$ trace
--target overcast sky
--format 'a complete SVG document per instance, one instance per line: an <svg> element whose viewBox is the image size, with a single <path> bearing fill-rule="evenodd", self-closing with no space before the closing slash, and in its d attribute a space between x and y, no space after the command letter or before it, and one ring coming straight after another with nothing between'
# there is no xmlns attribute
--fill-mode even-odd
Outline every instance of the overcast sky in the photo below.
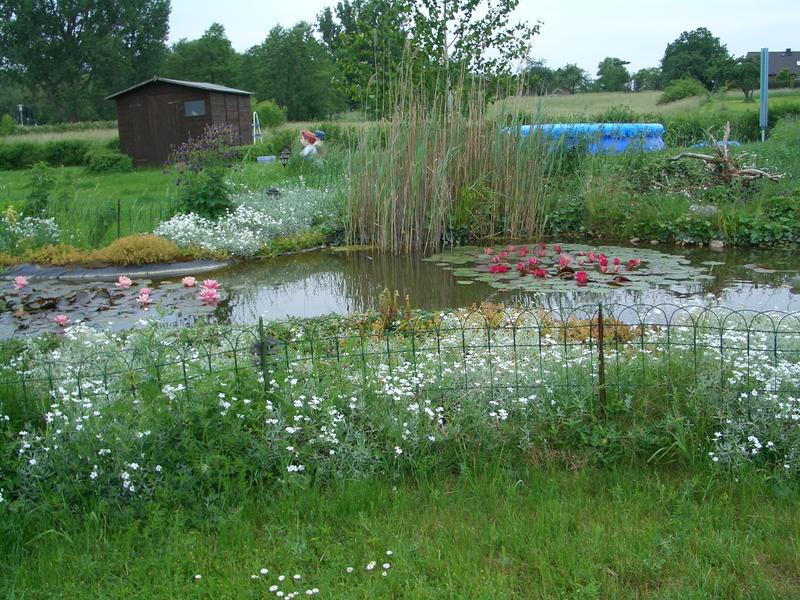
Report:
<svg viewBox="0 0 800 600"><path fill-rule="evenodd" d="M658 65L666 46L684 31L706 26L736 56L768 46L771 50L800 49L800 0L553 0L545 1L521 0L515 18L531 22L542 21L541 33L533 39L533 55L544 60L554 68L573 61L594 76L599 62L605 57L614 56L630 62L629 70ZM198 38L215 21L223 24L234 47L240 52L262 41L274 25L290 26L302 20L313 22L324 7L335 5L336 0L264 0L255 3L249 0L172 0L169 41Z"/></svg>

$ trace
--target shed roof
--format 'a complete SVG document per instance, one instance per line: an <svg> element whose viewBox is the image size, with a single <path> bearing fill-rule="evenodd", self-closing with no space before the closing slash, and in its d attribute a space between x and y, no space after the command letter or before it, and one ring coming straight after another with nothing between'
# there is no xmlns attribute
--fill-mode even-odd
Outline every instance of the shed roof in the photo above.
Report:
<svg viewBox="0 0 800 600"><path fill-rule="evenodd" d="M106 97L106 100L113 99L139 88L153 83L160 82L172 84L187 87L202 89L208 91L244 95L254 95L254 92L245 91L210 83L202 82L195 82L178 80L154 76L154 77L135 85L115 93Z"/></svg>

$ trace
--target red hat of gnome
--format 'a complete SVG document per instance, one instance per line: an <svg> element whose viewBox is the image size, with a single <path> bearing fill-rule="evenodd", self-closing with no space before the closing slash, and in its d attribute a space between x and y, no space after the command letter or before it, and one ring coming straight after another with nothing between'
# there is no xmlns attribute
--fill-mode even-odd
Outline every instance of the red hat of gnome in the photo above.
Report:
<svg viewBox="0 0 800 600"><path fill-rule="evenodd" d="M313 132L305 130L301 132L302 137L310 144L313 144L317 142L317 138Z"/></svg>

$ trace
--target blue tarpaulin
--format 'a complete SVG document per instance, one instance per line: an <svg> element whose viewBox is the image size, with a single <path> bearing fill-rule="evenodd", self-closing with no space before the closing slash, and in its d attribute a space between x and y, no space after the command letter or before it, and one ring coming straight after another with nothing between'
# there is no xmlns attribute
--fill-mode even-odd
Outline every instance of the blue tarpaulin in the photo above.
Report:
<svg viewBox="0 0 800 600"><path fill-rule="evenodd" d="M543 139L551 139L563 144L567 150L577 147L585 148L588 153L595 154L600 153L615 154L631 150L640 150L647 151L660 150L664 148L663 138L664 126L658 123L641 124L637 123L568 123L564 124L551 124L523 125L519 127L519 133L522 137L539 136ZM512 133L513 129L507 128L507 132Z"/></svg>

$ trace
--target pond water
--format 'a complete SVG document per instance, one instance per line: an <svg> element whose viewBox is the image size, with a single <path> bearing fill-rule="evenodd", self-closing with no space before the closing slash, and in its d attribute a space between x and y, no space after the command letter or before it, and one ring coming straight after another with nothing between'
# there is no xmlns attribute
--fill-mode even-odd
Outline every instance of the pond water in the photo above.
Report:
<svg viewBox="0 0 800 600"><path fill-rule="evenodd" d="M399 291L401 302L407 293L412 308L431 310L471 306L486 301L511 305L520 304L564 308L598 303L637 304L696 304L712 302L735 309L800 311L800 293L791 289L790 280L800 269L800 256L790 251L728 249L720 252L699 248L663 247L660 251L682 256L708 276L700 280L678 281L644 290L617 288L602 294L579 289L557 292L535 292L519 290L498 290L485 281L475 280L467 284L449 268L418 255L391 256L363 250L349 252L324 250L241 264L207 275L220 281L224 293L222 302L212 311L196 300L196 289L182 291L179 280L153 281L134 281L134 287L148 286L153 288L154 305L145 310L136 303L134 289L123 295L115 291L113 283L68 284L42 281L32 283L35 288L59 287L56 296L64 296L72 286L80 301L73 306L53 306L20 319L13 311L13 291L10 280L2 283L7 303L0 316L0 337L59 330L52 321L55 314L64 313L74 322L80 319L93 326L120 329L132 326L141 318L154 315L168 322L189 322L198 318L237 322L253 322L259 318L310 317L333 313L344 314L378 309L380 293L385 289ZM95 290L84 298L87 287ZM102 300L110 297L112 306Z"/></svg>
<svg viewBox="0 0 800 600"><path fill-rule="evenodd" d="M729 250L718 252L700 248L686 249L668 247L659 249L664 252L682 255L712 276L706 280L679 282L667 287L654 287L645 291L628 291L623 286L603 295L581 290L549 293L497 290L481 280L464 285L448 270L417 255L390 256L366 251L350 252L322 251L283 257L274 260L241 265L217 273L218 277L230 296L228 303L230 318L238 322L251 321L259 317L316 316L331 313L363 312L377 308L380 294L385 288L399 291L401 300L408 293L412 307L431 310L469 306L486 300L507 304L528 304L550 307L568 307L596 303L644 304L717 302L727 307L757 310L800 311L800 293L791 290L789 280L800 270L800 256L789 251ZM724 264L703 265L707 262Z"/></svg>

